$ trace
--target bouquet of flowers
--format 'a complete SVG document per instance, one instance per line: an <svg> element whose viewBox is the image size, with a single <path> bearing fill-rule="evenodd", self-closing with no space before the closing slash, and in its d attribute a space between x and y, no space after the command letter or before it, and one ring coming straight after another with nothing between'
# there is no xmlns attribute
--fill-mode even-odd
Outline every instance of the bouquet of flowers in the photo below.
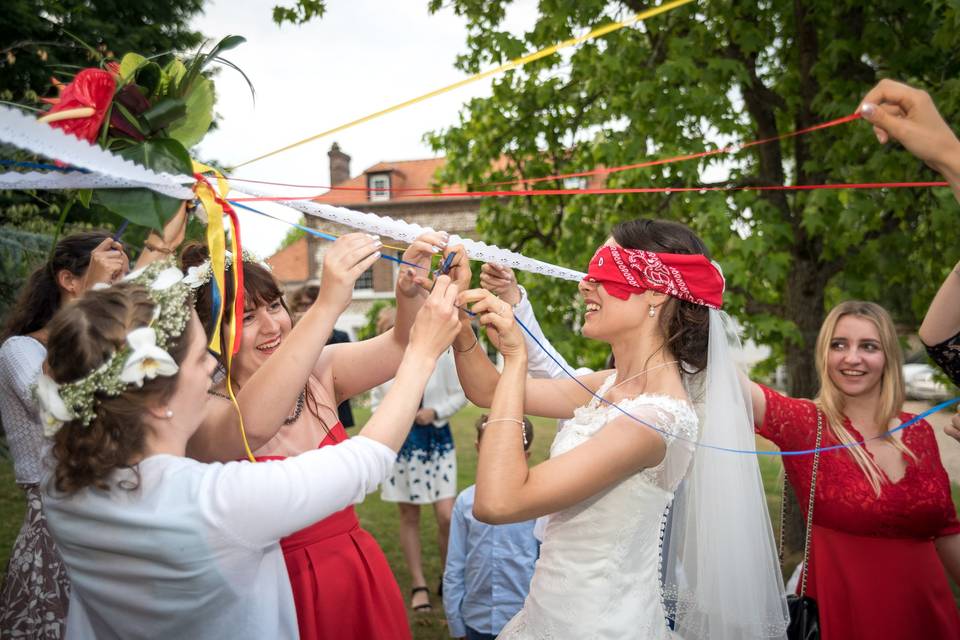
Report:
<svg viewBox="0 0 960 640"><path fill-rule="evenodd" d="M244 72L219 54L246 42L242 36L227 36L207 51L202 50L186 61L175 57L162 66L155 61L159 56L149 58L130 52L118 60L104 60L99 67L82 69L66 85L54 79L60 96L44 100L53 105L40 120L153 170L174 175L193 174L193 165L188 150L201 141L213 123L215 95L214 85L207 68L213 62L219 63ZM146 189L88 189L77 195L86 206L92 199L131 222L159 230L179 209L183 202Z"/></svg>

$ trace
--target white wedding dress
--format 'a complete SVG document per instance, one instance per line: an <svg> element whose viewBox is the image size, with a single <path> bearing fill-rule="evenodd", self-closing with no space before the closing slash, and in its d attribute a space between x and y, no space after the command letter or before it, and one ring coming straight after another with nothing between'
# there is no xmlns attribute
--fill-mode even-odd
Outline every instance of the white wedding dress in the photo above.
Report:
<svg viewBox="0 0 960 640"><path fill-rule="evenodd" d="M665 432L667 450L663 461L658 466L640 471L587 500L549 516L539 558L524 607L502 630L499 640L522 639L607 639L611 640L671 638L662 601L660 574L663 531L674 492L690 467L694 442L698 435L698 418L691 404L663 395L643 395L617 403L622 409ZM624 414L594 398L589 405L579 408L556 437L551 448L551 457L559 456L590 439L610 421ZM611 387L617 374L611 374L597 393L601 396Z"/></svg>

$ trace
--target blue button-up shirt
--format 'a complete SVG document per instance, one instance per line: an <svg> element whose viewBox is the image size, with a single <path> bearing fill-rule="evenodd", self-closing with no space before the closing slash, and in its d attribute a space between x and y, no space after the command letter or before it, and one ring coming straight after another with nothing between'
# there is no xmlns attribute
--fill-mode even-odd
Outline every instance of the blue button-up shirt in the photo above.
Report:
<svg viewBox="0 0 960 640"><path fill-rule="evenodd" d="M457 496L453 511L446 563L443 580L443 601L451 637L465 637L467 626L478 632L496 635L521 608L528 592L536 561L539 555L539 543L533 535L534 521L501 525L489 525L473 518L475 486L470 486Z"/></svg>

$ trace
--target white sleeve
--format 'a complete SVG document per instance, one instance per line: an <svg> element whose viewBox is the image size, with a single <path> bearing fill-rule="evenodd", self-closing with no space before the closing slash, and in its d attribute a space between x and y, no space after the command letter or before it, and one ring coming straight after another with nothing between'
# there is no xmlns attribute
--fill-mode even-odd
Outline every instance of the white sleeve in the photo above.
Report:
<svg viewBox="0 0 960 640"><path fill-rule="evenodd" d="M19 337L15 337L6 341L0 350L0 385L6 386L19 401L29 410L34 410L35 404L32 394L31 387L36 381L41 372L44 357L42 348L31 349L30 340Z"/></svg>
<svg viewBox="0 0 960 640"><path fill-rule="evenodd" d="M284 460L258 463L238 462L210 465L200 496L206 503L201 506L217 527L253 548L261 548L362 500L389 476L396 458L396 452L383 444L363 436L357 436L342 443L313 450Z"/></svg>
<svg viewBox="0 0 960 640"><path fill-rule="evenodd" d="M523 332L528 354L528 373L535 378L546 378L553 379L566 377L562 369L572 372L572 368L550 343L544 334L536 318L531 304L524 288L520 286L521 300L514 308L515 317L526 326L540 344L538 346L527 332ZM556 362L547 355L548 351L560 364Z"/></svg>

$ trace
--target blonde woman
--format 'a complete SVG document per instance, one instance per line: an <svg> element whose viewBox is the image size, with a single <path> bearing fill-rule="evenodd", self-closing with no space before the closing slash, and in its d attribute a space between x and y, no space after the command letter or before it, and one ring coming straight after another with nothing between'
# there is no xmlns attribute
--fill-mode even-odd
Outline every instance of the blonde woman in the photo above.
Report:
<svg viewBox="0 0 960 640"><path fill-rule="evenodd" d="M789 398L757 383L751 390L757 432L786 451L813 449L819 438L821 448L863 441L867 443L821 453L816 472L815 495L806 592L818 605L823 639L960 638L960 620L946 575L960 582L960 527L932 428L923 420L886 438L885 432L914 417L900 410L905 398L901 369L903 359L892 320L883 308L871 302L847 301L832 309L821 328L816 347L816 363L822 387L814 401ZM786 475L806 513L814 465L814 455L784 456Z"/></svg>

